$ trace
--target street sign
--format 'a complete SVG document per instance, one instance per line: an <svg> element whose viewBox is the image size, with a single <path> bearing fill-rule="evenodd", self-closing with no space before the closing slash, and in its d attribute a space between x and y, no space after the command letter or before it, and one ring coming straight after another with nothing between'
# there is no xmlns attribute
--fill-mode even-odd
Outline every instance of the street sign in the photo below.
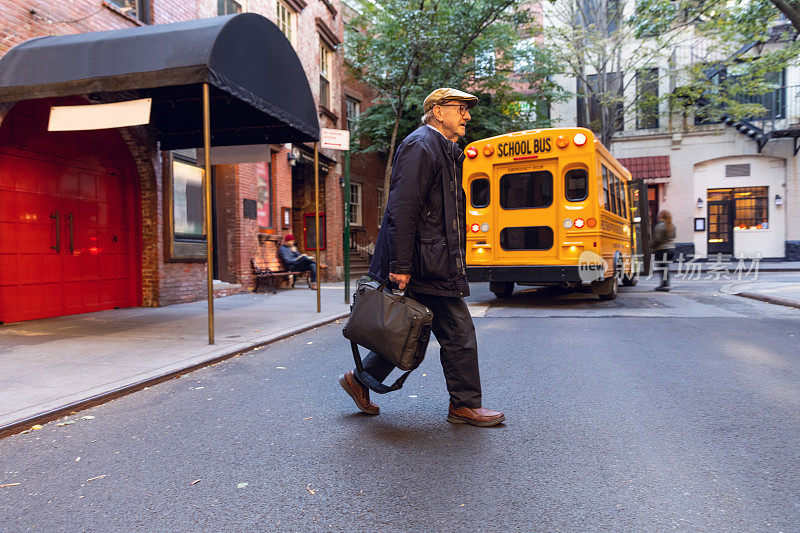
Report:
<svg viewBox="0 0 800 533"><path fill-rule="evenodd" d="M349 130L342 130L322 128L321 133L320 147L323 148L341 150L348 150L350 142L350 134Z"/></svg>

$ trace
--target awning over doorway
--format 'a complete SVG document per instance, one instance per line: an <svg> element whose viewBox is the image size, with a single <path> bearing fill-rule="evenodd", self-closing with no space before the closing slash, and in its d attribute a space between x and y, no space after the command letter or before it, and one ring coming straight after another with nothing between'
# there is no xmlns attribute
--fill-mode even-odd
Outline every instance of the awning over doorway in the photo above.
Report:
<svg viewBox="0 0 800 533"><path fill-rule="evenodd" d="M671 176L670 164L670 160L669 156L649 156L647 157L619 158L618 161L631 172L633 178L638 178L643 179L645 183L668 183Z"/></svg>
<svg viewBox="0 0 800 533"><path fill-rule="evenodd" d="M36 38L17 45L0 59L0 102L95 93L123 93L124 99L153 97L152 122L163 150L203 147L202 102L202 83L211 85L211 114L212 146L316 141L320 138L316 107L304 70L291 44L274 24L261 15L247 13L177 23L101 32Z"/></svg>

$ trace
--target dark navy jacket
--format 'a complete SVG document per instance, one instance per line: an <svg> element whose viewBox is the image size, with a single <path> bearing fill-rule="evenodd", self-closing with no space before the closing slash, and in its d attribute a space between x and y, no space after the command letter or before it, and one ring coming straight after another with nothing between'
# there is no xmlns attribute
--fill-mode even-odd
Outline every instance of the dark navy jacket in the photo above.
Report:
<svg viewBox="0 0 800 533"><path fill-rule="evenodd" d="M411 274L410 291L442 296L461 297L469 295L465 264L466 244L465 195L461 184L463 153L457 145L429 126L422 126L405 138L398 148L394 159L388 201L368 274L374 279L386 281L390 272L397 274Z"/></svg>
<svg viewBox="0 0 800 533"><path fill-rule="evenodd" d="M281 245L278 250L278 254L285 267L288 267L290 265L301 255L298 251L294 250L289 246Z"/></svg>

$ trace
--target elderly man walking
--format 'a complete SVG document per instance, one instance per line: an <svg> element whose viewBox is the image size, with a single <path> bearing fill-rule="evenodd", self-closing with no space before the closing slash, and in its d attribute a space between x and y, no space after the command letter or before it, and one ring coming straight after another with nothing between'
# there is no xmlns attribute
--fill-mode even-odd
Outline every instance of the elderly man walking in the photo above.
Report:
<svg viewBox="0 0 800 533"><path fill-rule="evenodd" d="M429 308L433 314L432 331L440 345L440 357L450 398L447 421L478 426L493 426L505 421L504 413L483 408L475 331L464 297L469 295L465 261L465 195L461 184L463 153L456 143L465 134L466 124L471 118L469 110L478 102L475 96L455 89L441 88L433 91L424 101L423 125L410 134L399 146L394 159L387 207L368 275L381 282L392 281L401 289L408 287L409 295ZM340 377L341 385L362 412L376 416L380 409L370 400L368 388L358 380L352 370ZM395 368L393 364L373 351L364 358L364 370L380 382Z"/></svg>

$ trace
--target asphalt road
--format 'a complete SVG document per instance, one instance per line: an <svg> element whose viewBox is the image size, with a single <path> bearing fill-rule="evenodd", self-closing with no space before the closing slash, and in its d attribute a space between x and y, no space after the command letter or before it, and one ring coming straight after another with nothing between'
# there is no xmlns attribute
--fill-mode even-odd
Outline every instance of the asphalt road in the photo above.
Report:
<svg viewBox="0 0 800 533"><path fill-rule="evenodd" d="M475 285L470 301L478 331L485 406L504 410L508 423L491 429L446 423L447 397L435 344L401 391L376 398L383 412L377 417L361 416L337 384L338 375L353 365L339 325L326 326L48 424L41 429L0 440L0 530L73 531L395 530L410 531L800 531L800 311L724 294L716 282L679 283L671 294L652 293L652 281L623 291L615 302L600 302L589 296L527 289L507 301L496 301L485 287Z"/></svg>

